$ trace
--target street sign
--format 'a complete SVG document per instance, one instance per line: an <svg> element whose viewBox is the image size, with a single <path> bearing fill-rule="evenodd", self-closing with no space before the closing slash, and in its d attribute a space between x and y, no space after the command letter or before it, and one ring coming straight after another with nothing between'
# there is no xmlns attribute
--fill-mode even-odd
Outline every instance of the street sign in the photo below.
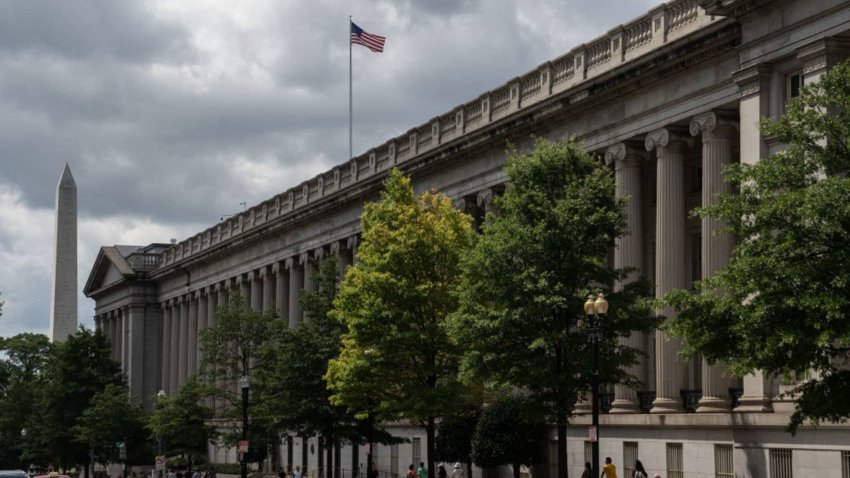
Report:
<svg viewBox="0 0 850 478"><path fill-rule="evenodd" d="M159 470L164 470L165 468L165 464L166 460L165 456L161 455L157 455L155 458L156 469Z"/></svg>
<svg viewBox="0 0 850 478"><path fill-rule="evenodd" d="M240 440L238 446L238 452L241 453L248 453L249 444L248 440Z"/></svg>
<svg viewBox="0 0 850 478"><path fill-rule="evenodd" d="M589 440L590 442L594 442L598 441L598 437L597 430L595 426L592 426L588 428L589 436Z"/></svg>
<svg viewBox="0 0 850 478"><path fill-rule="evenodd" d="M124 449L126 445L125 442L121 441L117 441L116 443L115 441L115 447L119 449Z"/></svg>

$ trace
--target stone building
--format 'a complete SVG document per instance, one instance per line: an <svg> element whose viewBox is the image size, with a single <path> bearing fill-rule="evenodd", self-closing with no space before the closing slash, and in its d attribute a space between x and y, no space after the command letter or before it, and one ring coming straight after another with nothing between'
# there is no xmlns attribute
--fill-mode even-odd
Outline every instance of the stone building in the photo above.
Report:
<svg viewBox="0 0 850 478"><path fill-rule="evenodd" d="M653 281L659 296L674 288L691 288L693 281L710 275L728 260L733 240L711 234L714 223L690 218L688 212L729 187L721 178L721 168L732 162L755 162L783 146L758 134L759 117L779 117L787 100L850 52L850 3L843 0L672 0L643 15L405 133L176 244L102 247L84 290L96 303L96 323L110 338L130 381L131 393L146 403L160 388L171 394L198 366L197 338L231 290L240 290L254 308L273 308L293 326L305 319L297 303L300 292L314 287L304 269L310 259L338 255L342 267L352 263L357 252L360 214L366 201L374 200L389 169L396 166L412 176L417 191L435 187L454 198L456 206L480 218L504 185L505 142L528 148L531 134L556 140L574 136L614 170L618 194L628 197L629 235L619 239L612 258L615 267L634 266ZM679 344L659 332L631 337L632 345L647 351L649 359L631 370L645 385L639 390L611 386L601 421L601 456L610 456L625 473L638 457L651 472L667 477L850 477L850 426L843 424L802 427L794 438L782 430L794 405L779 395L791 385L760 374L730 380L721 367L678 359ZM424 455L424 435L415 429L399 428L412 442L374 450L379 469L397 474ZM588 456L589 403L581 403L568 437L569 473L578 477ZM318 463L316 439L295 437L280 448L280 463L313 467ZM365 463L363 449L342 452L342 469ZM214 462L235 461L233 451L213 449ZM549 470L554 470L554 432Z"/></svg>

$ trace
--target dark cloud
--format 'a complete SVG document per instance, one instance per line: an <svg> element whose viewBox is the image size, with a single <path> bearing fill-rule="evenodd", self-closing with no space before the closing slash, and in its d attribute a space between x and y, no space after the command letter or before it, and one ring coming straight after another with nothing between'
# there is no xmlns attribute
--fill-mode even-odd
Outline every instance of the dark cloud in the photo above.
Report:
<svg viewBox="0 0 850 478"><path fill-rule="evenodd" d="M185 29L165 19L152 16L142 2L102 0L11 0L0 4L0 50L16 53L47 54L82 59L105 55L125 61L142 63L156 60L167 56L171 59L191 53L186 41L187 37Z"/></svg>

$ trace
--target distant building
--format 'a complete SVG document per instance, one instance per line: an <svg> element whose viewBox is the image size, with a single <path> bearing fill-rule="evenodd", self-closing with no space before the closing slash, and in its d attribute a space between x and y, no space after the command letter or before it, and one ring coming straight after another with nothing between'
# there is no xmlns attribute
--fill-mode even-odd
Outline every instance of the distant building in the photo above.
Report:
<svg viewBox="0 0 850 478"><path fill-rule="evenodd" d="M446 113L325 172L171 246L158 244L129 252L119 246L102 248L84 292L96 301L96 322L111 338L131 382L131 393L146 401L160 387L171 394L197 367L197 337L231 290L240 290L253 308L274 308L293 326L305 319L297 303L301 289L315 289L304 269L309 260L337 254L343 267L352 263L357 251L360 214L366 201L375 199L389 168L398 167L412 176L415 189L437 188L455 199L455 205L480 219L504 186L505 143L528 149L531 135L555 139L575 136L614 169L619 194L629 197L629 235L619 239L612 264L635 267L654 282L659 296L674 288L690 288L693 281L712 274L729 259L731 239L711 234L711 225L689 217L688 212L729 187L718 178L724 165L736 162L754 163L783 146L758 134L759 118L781 116L788 99L850 53L850 3L843 0L672 0ZM638 391L619 386L609 388L602 423L601 456L610 456L624 473L640 457L650 473L669 477L838 477L850 474L850 425L803 426L794 438L783 431L794 405L779 394L791 385L759 374L731 380L720 366L678 359L679 344L658 333L633 336L631 344L647 352L648 360L630 370L644 383ZM412 442L374 449L379 469L401 475L405 466L424 457L424 434L415 428L397 426L395 431L410 436ZM572 422L567 443L570 476L579 476L588 456L589 403L580 403ZM278 455L283 466L316 466L315 438L295 438L282 446ZM343 451L341 467L350 469L366 462L362 448L355 454ZM233 451L211 450L214 462L235 461ZM554 471L557 442L552 434L549 469L537 473Z"/></svg>

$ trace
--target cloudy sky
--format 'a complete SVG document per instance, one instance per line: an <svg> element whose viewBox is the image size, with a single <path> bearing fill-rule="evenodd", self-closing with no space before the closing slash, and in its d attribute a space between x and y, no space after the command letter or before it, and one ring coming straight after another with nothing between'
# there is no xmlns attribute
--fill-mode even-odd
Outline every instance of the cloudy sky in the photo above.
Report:
<svg viewBox="0 0 850 478"><path fill-rule="evenodd" d="M652 8L659 0L250 0L230 2L189 0L5 0L0 7L0 295L5 302L0 319L0 336L48 331L54 234L53 195L65 162L70 164L78 186L79 222L79 287L81 291L100 245L152 243L185 238L243 207L239 203L254 204L348 159L348 15L366 31L388 37L384 54L376 54L356 45L353 52L355 101L355 153L363 152L561 54ZM92 327L93 302L80 294L79 321Z"/></svg>

